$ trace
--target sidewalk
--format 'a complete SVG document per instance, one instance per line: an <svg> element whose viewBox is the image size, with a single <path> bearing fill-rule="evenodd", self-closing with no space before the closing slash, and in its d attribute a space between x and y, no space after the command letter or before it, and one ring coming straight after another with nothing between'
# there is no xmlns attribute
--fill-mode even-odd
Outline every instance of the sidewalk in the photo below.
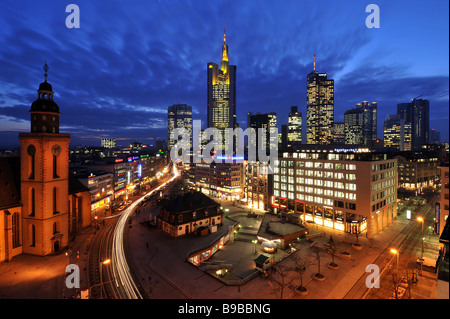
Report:
<svg viewBox="0 0 450 319"><path fill-rule="evenodd" d="M239 280L252 273L254 268L253 259L260 253L259 246L256 255L254 251L255 247L251 242L236 240L227 244L209 260L234 264L228 278L233 285L228 285L186 261L187 253L212 241L214 234L201 237L172 238L160 230L149 230L138 224L151 214L155 216L156 212L147 205L142 213L133 218L133 230L128 233L131 259L142 285L153 299L164 298L175 299L179 298L210 299L223 298L240 299L244 298L267 299L277 298L269 280L258 275L242 285L236 285ZM325 250L321 258L321 272L326 278L324 282L315 281L310 277L318 271L314 256L311 252L310 243L296 243L297 253L314 262L304 274L303 283L309 290L308 296L301 296L295 293L294 288L300 281L293 272L289 274L292 284L285 289L284 298L297 299L342 299L363 276L367 276L366 266L375 262L410 221L402 215L397 220L371 239L363 237L358 238L363 250L356 250L350 245L356 240L351 235L324 227L312 225L311 232L325 233L324 236L314 238L320 248L325 249L325 244L332 235L335 242L342 242L340 249L351 254L351 259L335 257L335 262L340 266L337 270L326 267L332 258ZM225 207L230 210L226 213L233 218L245 218L248 209L219 201ZM292 262L289 257L280 262L286 265ZM279 250L279 260L288 255ZM245 224L247 229L251 225Z"/></svg>
<svg viewBox="0 0 450 319"><path fill-rule="evenodd" d="M10 262L4 262L0 264L0 299L54 299L71 298L76 296L80 289L67 289L65 283L65 270L68 264L77 264L80 269L80 288L87 287L87 250L94 230L89 227L80 231L73 241L69 241L69 245L68 249L61 250L58 254L45 256L37 256L24 254L16 256ZM69 249L73 252L67 257L65 253ZM76 259L77 250L79 253L79 259Z"/></svg>

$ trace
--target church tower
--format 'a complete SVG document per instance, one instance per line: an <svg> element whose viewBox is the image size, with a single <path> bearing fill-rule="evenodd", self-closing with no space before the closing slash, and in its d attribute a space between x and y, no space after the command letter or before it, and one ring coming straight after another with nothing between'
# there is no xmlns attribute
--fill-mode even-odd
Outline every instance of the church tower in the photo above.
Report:
<svg viewBox="0 0 450 319"><path fill-rule="evenodd" d="M51 84L47 82L47 76L48 67L46 62L44 68L46 80L39 85L37 100L32 103L30 111L31 117L31 133L18 133L21 146L21 195L23 207L22 211L23 239L23 253L43 256L55 253L68 245L68 215L69 211L68 196L68 180L69 176L68 167L70 134L59 134L59 107L54 101L54 94Z"/></svg>

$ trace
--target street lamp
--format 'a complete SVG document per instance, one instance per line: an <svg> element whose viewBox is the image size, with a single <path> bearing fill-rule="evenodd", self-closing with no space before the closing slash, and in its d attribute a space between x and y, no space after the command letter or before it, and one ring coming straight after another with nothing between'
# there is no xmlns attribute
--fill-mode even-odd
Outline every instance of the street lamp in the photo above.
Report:
<svg viewBox="0 0 450 319"><path fill-rule="evenodd" d="M258 241L256 239L254 240L251 241L254 243L254 253L256 256L256 245Z"/></svg>
<svg viewBox="0 0 450 319"><path fill-rule="evenodd" d="M100 263L100 286L101 284L100 290L101 288L100 295L101 300L102 298L102 293L103 289L102 284L103 286L102 277L102 273L103 265L106 265L110 263L112 261L109 259L108 259L104 260L104 261Z"/></svg>
<svg viewBox="0 0 450 319"><path fill-rule="evenodd" d="M421 265L420 271L420 275L422 275L423 261L424 261L423 257L424 247L424 219L421 217L419 217L416 219L422 223L422 240L421 257L421 261L420 265Z"/></svg>
<svg viewBox="0 0 450 319"><path fill-rule="evenodd" d="M399 277L399 254L398 250L394 249L389 250L394 254L397 255L397 270L396 281L395 294L397 300L398 298L398 293Z"/></svg>

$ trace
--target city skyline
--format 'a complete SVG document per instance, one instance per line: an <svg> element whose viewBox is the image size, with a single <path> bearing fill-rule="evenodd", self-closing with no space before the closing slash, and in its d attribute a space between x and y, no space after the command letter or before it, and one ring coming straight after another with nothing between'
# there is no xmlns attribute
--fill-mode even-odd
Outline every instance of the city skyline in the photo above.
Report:
<svg viewBox="0 0 450 319"><path fill-rule="evenodd" d="M382 25L378 30L365 27L365 3L349 0L345 4L328 3L324 5L287 1L282 4L269 3L262 7L249 1L237 6L225 1L214 4L190 4L180 1L138 2L132 7L125 7L118 1L106 7L99 3L79 3L81 24L79 29L68 29L64 22L68 15L65 11L66 4L55 1L28 3L17 1L12 4L0 4L0 22L3 44L0 54L3 63L0 79L0 147L19 145L18 132L30 131L29 109L36 96L37 85L44 80L42 65L47 61L50 68L48 79L55 93L55 101L61 109L61 132L71 134L73 144L99 145L101 138L110 137L126 141L135 140L149 144L150 138L165 139L167 135L167 107L176 104L192 105L194 118L206 123L207 98L206 77L207 62L221 59L223 28L226 24L230 63L237 66L236 103L237 121L242 128L246 126L247 112L277 112L278 126L287 124L291 105L298 105L300 113L306 114L306 77L313 69L313 54L316 54L316 70L335 80L334 120L342 123L345 111L362 101L378 102L378 138L382 138L383 121L399 103L406 103L420 95L430 101L430 127L441 132L441 142L448 140L448 29L441 26L448 25L448 3L437 2L436 6L416 2L392 3L378 1ZM411 22L419 18L423 22L419 25Z"/></svg>

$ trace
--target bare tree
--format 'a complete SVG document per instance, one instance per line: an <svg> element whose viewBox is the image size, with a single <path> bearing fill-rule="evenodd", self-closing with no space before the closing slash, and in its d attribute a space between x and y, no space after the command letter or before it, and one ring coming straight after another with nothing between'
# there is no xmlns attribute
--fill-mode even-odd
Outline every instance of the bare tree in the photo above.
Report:
<svg viewBox="0 0 450 319"><path fill-rule="evenodd" d="M301 292L307 292L307 288L303 286L303 276L307 269L311 264L311 262L312 261L303 259L299 253L298 252L298 251L291 255L291 259L293 262L293 266L290 267L291 271L292 270L299 276L300 282L299 286L296 289Z"/></svg>
<svg viewBox="0 0 450 319"><path fill-rule="evenodd" d="M269 283L273 290L275 294L279 294L280 299L283 299L283 295L285 288L289 285L290 285L293 280L293 278L289 280L288 278L289 268L285 266L277 264L278 265L274 265L271 269L271 273L269 277Z"/></svg>
<svg viewBox="0 0 450 319"><path fill-rule="evenodd" d="M334 241L331 235L330 234L330 239L327 244L328 244L329 251L331 255L332 259L332 262L327 265L331 266L333 268L338 268L338 266L335 262L335 255L341 243L339 242Z"/></svg>
<svg viewBox="0 0 450 319"><path fill-rule="evenodd" d="M311 249L315 255L317 262L318 267L318 271L317 273L313 275L313 277L320 280L324 280L325 278L325 276L320 272L320 268L321 262L320 264L322 251L319 247L313 246Z"/></svg>

